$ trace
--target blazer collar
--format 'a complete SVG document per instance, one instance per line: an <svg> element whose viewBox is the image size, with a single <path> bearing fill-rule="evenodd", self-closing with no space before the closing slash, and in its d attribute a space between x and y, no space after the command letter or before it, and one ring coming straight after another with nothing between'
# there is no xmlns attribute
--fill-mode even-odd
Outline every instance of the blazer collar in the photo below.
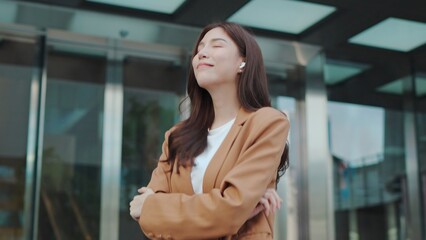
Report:
<svg viewBox="0 0 426 240"><path fill-rule="evenodd" d="M250 113L241 107L237 115L234 123L217 151L212 158L206 170L203 180L203 192L208 192L213 189L216 184L217 177L220 170L225 160L227 155L240 131L241 128L249 117ZM173 180L171 183L173 188L183 193L190 195L194 194L192 183L191 176L192 167L180 167L180 174L173 173Z"/></svg>
<svg viewBox="0 0 426 240"><path fill-rule="evenodd" d="M247 111L242 107L241 106L237 115L235 123L239 125L243 125L250 115L252 113Z"/></svg>
<svg viewBox="0 0 426 240"><path fill-rule="evenodd" d="M203 192L207 192L214 188L217 180L218 174L235 140L239 133L241 128L250 115L251 114L241 107L238 113L235 121L233 125L217 151L212 158L206 170L203 180Z"/></svg>

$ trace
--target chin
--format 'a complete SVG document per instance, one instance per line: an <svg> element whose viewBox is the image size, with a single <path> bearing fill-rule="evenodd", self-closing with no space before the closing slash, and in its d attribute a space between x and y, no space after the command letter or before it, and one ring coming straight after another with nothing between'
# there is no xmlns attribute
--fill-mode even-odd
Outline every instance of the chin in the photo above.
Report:
<svg viewBox="0 0 426 240"><path fill-rule="evenodd" d="M212 78L197 78L197 82L200 87L206 89L216 84L217 84L217 80Z"/></svg>
<svg viewBox="0 0 426 240"><path fill-rule="evenodd" d="M212 84L205 83L207 82L197 81L199 86L202 88L207 90L211 85Z"/></svg>

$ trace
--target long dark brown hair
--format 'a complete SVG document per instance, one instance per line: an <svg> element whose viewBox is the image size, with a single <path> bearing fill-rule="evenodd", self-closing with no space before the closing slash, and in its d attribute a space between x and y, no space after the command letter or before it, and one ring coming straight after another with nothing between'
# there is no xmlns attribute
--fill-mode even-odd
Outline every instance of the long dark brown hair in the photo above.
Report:
<svg viewBox="0 0 426 240"><path fill-rule="evenodd" d="M179 166L184 166L193 165L195 157L202 153L207 146L207 140L208 130L211 126L215 117L212 99L208 91L199 86L195 77L194 68L190 66L189 74L187 84L187 91L191 106L189 118L178 124L174 130L169 136L168 143L169 153L166 161L170 164L172 169L176 160L177 162L177 170L179 173ZM260 48L252 35L239 25L234 23L224 22L210 24L204 28L198 38L192 53L191 60L197 53L197 47L207 32L218 27L222 28L238 47L239 53L245 60L246 64L244 69L237 80L237 96L242 107L247 111L255 111L260 108L271 106L267 83L267 77ZM282 158L277 174L278 178L288 165L288 147L286 143L286 149Z"/></svg>

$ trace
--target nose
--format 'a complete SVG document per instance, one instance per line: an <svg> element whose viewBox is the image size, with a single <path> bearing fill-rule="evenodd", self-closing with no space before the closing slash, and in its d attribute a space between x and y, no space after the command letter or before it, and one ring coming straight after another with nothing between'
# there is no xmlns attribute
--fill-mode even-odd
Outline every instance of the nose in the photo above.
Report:
<svg viewBox="0 0 426 240"><path fill-rule="evenodd" d="M206 54L205 48L202 48L202 50L201 48L197 54L199 59L202 59L207 57L207 52Z"/></svg>

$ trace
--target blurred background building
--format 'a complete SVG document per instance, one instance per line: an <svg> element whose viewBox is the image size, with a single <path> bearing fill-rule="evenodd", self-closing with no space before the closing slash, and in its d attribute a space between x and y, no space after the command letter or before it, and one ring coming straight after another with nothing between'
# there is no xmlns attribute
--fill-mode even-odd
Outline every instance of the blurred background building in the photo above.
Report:
<svg viewBox="0 0 426 240"><path fill-rule="evenodd" d="M262 49L269 79L271 98L275 107L289 113L292 125L290 137L291 166L279 184L279 191L286 206L278 213L275 238L281 240L416 240L425 239L426 145L426 1L422 0L348 0L344 1L328 0L295 1L285 0L55 0L10 1L0 0L0 239L79 239L92 240L145 239L138 226L129 216L128 204L138 188L146 184L159 156L165 131L182 118L177 106L185 95L185 85L192 47L202 27L213 21L233 21L248 27L253 31Z"/></svg>

